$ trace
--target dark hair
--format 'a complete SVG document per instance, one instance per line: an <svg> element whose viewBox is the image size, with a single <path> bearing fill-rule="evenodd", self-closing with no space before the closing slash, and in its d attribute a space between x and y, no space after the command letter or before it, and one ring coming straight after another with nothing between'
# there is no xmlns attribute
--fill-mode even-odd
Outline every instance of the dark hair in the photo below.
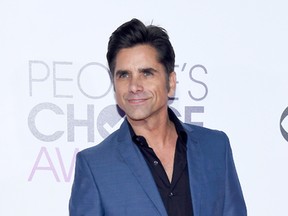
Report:
<svg viewBox="0 0 288 216"><path fill-rule="evenodd" d="M169 37L165 29L158 26L152 25L145 26L142 22L137 19L133 19L123 24L114 31L110 37L108 45L107 58L108 64L112 78L114 77L115 63L116 57L119 51L124 48L130 48L137 45L150 45L156 49L158 56L158 61L165 67L167 78L170 73L174 71L175 59L175 54L172 46L169 40Z"/></svg>

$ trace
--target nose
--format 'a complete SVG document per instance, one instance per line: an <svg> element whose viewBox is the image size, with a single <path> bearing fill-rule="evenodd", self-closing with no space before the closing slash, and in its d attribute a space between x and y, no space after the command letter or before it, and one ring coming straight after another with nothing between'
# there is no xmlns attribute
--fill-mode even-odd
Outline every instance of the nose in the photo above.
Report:
<svg viewBox="0 0 288 216"><path fill-rule="evenodd" d="M130 80L129 87L129 91L133 93L136 93L143 90L143 84L140 77L138 76L133 76Z"/></svg>

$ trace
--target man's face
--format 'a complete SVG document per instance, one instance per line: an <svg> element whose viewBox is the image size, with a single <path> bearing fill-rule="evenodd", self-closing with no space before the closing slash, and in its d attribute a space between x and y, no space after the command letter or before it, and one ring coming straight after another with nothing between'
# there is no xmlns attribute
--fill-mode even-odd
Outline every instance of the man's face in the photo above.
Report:
<svg viewBox="0 0 288 216"><path fill-rule="evenodd" d="M167 103L168 97L172 97L174 93L176 84L176 76L174 72L169 75L168 85L167 84L166 73L164 67L157 59L157 51L151 45L138 45L131 48L125 48L120 50L116 57L116 62L114 74L114 83L116 100L120 108L126 113L128 120L133 121L148 120L154 117L161 117L167 110ZM171 88L168 91L167 85Z"/></svg>

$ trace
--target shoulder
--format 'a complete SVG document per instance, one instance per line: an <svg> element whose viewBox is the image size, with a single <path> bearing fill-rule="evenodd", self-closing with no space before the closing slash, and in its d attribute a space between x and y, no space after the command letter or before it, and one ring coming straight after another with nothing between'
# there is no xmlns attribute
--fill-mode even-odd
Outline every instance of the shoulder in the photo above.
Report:
<svg viewBox="0 0 288 216"><path fill-rule="evenodd" d="M225 151L226 148L230 148L230 144L229 139L225 132L224 132L220 130L212 129L200 126L193 125L184 123L183 125L185 129L190 143L198 143L199 145L202 149L211 150L215 150L217 151L221 149Z"/></svg>
<svg viewBox="0 0 288 216"><path fill-rule="evenodd" d="M112 133L102 141L99 143L91 147L85 149L79 152L78 155L82 156L88 159L95 160L109 160L114 157L112 156L117 152L120 145L127 145L127 143L131 142L131 136L129 131L127 122L125 120L120 127L120 128L115 131Z"/></svg>
<svg viewBox="0 0 288 216"><path fill-rule="evenodd" d="M109 136L99 143L91 147L85 149L79 152L78 154L87 157L94 157L98 155L102 155L102 157L106 155L107 154L111 154L111 151L113 151L117 145L117 137L119 136L119 132L118 130L109 135Z"/></svg>
<svg viewBox="0 0 288 216"><path fill-rule="evenodd" d="M108 158L116 151L117 147L119 144L119 140L118 140L121 134L121 133L118 129L107 137L104 140L97 144L91 147L87 148L83 150L78 153L78 157L83 157L87 159L88 160L103 160Z"/></svg>
<svg viewBox="0 0 288 216"><path fill-rule="evenodd" d="M183 124L183 125L187 133L200 138L209 138L214 137L212 138L226 139L228 138L225 132L224 132L220 130L208 128L200 126L184 123Z"/></svg>

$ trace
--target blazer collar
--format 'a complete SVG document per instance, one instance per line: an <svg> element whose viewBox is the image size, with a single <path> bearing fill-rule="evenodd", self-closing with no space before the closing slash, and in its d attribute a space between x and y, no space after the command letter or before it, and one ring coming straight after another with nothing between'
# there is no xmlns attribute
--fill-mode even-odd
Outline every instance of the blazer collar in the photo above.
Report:
<svg viewBox="0 0 288 216"><path fill-rule="evenodd" d="M187 137L187 157L188 167L190 186L190 190L192 199L194 216L196 216L200 215L200 211L202 196L203 188L201 185L203 181L202 176L203 178L203 174L202 167L204 162L203 159L200 147L200 143L199 139L195 135L194 131L191 126L192 125L183 124L182 122L182 124L186 131L188 136Z"/></svg>
<svg viewBox="0 0 288 216"><path fill-rule="evenodd" d="M166 210L153 178L145 160L137 146L133 142L131 138L131 133L130 135L127 119L125 119L121 126L119 130L118 143L119 141L118 149L120 154L127 165L141 186L142 186L143 190L153 203L156 208L161 216L167 216Z"/></svg>
<svg viewBox="0 0 288 216"><path fill-rule="evenodd" d="M118 143L119 141L118 149L120 154L143 189L144 191L154 204L158 211L160 215L167 215L165 208L152 175L146 162L137 146L132 141L128 123L126 118L119 129ZM195 216L200 215L200 211L202 196L202 189L201 185L203 181L202 178L203 174L201 168L204 161L199 147L199 141L195 135L191 125L188 125L181 122L182 125L187 134L187 157L190 187L191 194L193 206L193 211Z"/></svg>

